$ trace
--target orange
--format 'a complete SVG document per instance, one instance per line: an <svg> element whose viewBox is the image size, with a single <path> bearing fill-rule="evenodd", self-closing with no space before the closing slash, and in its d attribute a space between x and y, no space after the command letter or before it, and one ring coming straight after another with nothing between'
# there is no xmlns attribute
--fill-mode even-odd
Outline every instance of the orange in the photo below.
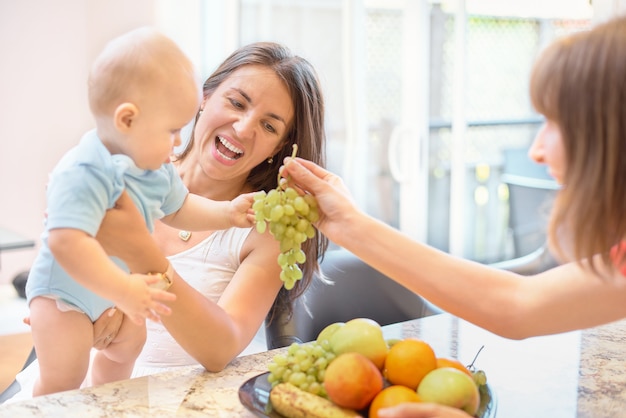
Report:
<svg viewBox="0 0 626 418"><path fill-rule="evenodd" d="M471 377L472 377L472 373L459 361L455 359L447 358L442 358L440 357L436 359L437 361L437 368L446 367L452 367L457 369L467 374Z"/></svg>
<svg viewBox="0 0 626 418"><path fill-rule="evenodd" d="M418 394L414 391L405 386L399 385L393 385L384 389L377 394L370 405L368 418L378 418L378 411L383 408L395 406L402 403L411 402L420 402L421 400Z"/></svg>
<svg viewBox="0 0 626 418"><path fill-rule="evenodd" d="M385 360L385 376L392 385L403 385L415 391L424 376L437 367L436 358L434 351L430 345L424 341L412 338L408 338L394 344L390 349Z"/></svg>

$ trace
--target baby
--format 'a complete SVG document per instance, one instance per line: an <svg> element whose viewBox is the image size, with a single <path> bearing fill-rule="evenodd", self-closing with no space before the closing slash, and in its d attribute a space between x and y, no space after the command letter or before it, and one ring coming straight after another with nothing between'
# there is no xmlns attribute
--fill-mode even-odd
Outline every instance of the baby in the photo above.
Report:
<svg viewBox="0 0 626 418"><path fill-rule="evenodd" d="M89 104L96 122L96 129L86 133L78 145L67 153L52 171L47 189L48 207L41 248L28 277L26 289L34 344L40 366L40 374L33 391L34 396L78 388L86 377L93 340L93 322L108 308L115 306L125 312L130 321L125 320L114 342L95 355L91 383L96 384L128 378L145 340L145 319L159 320L159 314L169 314L169 308L161 302L172 301L176 297L167 291L173 276L170 265L155 273L131 274L121 260L107 255L95 238L106 210L112 208L122 193L127 191L143 214L150 230L156 218L169 225L184 230L209 230L251 226L247 214L252 202L252 194L243 195L232 201L212 201L189 193L169 160L174 147L180 144L180 131L196 114L201 102L201 92L193 65L172 40L149 28L140 28L111 41L97 58L89 76Z"/></svg>

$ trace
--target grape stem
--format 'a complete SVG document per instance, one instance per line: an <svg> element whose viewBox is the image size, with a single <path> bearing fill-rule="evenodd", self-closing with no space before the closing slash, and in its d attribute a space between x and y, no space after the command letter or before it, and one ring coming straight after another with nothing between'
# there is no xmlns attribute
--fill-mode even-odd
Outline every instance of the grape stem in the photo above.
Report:
<svg viewBox="0 0 626 418"><path fill-rule="evenodd" d="M292 153L291 157L292 159L296 157L298 146L295 142L292 146ZM280 170L277 177L277 189L281 190L281 175ZM288 175L286 180L288 181L290 177Z"/></svg>
<svg viewBox="0 0 626 418"><path fill-rule="evenodd" d="M484 346L484 344L478 351L475 356L470 365L467 366L468 370L469 369L473 368L473 366L479 355L482 350L483 350Z"/></svg>

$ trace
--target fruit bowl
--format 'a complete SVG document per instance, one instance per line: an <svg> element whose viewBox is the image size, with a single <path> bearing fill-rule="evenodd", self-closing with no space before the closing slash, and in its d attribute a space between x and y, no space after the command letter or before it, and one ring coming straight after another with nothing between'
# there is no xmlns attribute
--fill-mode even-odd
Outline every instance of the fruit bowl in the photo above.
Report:
<svg viewBox="0 0 626 418"><path fill-rule="evenodd" d="M238 393L240 401L247 409L259 417L285 418L273 410L269 401L269 396L271 389L271 384L267 379L269 371L249 379L240 386ZM497 404L495 395L489 383L481 389L481 403L476 418L494 418L496 415Z"/></svg>

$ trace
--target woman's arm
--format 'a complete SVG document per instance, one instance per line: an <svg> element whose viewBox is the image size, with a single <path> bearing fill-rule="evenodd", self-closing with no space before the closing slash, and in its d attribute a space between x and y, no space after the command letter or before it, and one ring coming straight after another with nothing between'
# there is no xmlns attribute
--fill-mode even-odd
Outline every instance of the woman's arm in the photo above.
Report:
<svg viewBox="0 0 626 418"><path fill-rule="evenodd" d="M276 262L279 251L278 243L268 234L261 235L252 230L242 249L242 262L218 303L214 303L193 288L176 273L169 291L176 295L176 301L169 303L172 314L162 318L162 323L185 350L209 371L220 371L249 344L268 312L282 284L279 278L280 268ZM142 218L128 196L124 193L113 210L108 211L97 237L103 246L125 261L133 271L165 271L168 261L148 231ZM123 246L119 241L124 240Z"/></svg>
<svg viewBox="0 0 626 418"><path fill-rule="evenodd" d="M278 243L268 234L261 235L252 230L244 246L250 249L244 251L242 262L216 305L179 278L170 289L177 295L177 299L171 306L173 314L161 320L170 333L183 348L209 371L220 371L248 345L263 322L283 283L279 280L280 268L276 261L278 254Z"/></svg>
<svg viewBox="0 0 626 418"><path fill-rule="evenodd" d="M626 278L620 277L602 280L573 262L531 277L522 276L456 257L415 241L398 231L360 211L349 197L349 193L340 178L309 161L285 159L285 172L299 188L315 195L322 212L321 218L317 226L327 237L355 254L373 267L447 311L500 335L511 338L523 338L589 327L626 317Z"/></svg>
<svg viewBox="0 0 626 418"><path fill-rule="evenodd" d="M113 209L107 211L96 236L97 240L109 256L115 256L124 260L131 271L158 272L166 272L170 262L164 257L156 243L152 238L143 218L127 192L123 192Z"/></svg>

